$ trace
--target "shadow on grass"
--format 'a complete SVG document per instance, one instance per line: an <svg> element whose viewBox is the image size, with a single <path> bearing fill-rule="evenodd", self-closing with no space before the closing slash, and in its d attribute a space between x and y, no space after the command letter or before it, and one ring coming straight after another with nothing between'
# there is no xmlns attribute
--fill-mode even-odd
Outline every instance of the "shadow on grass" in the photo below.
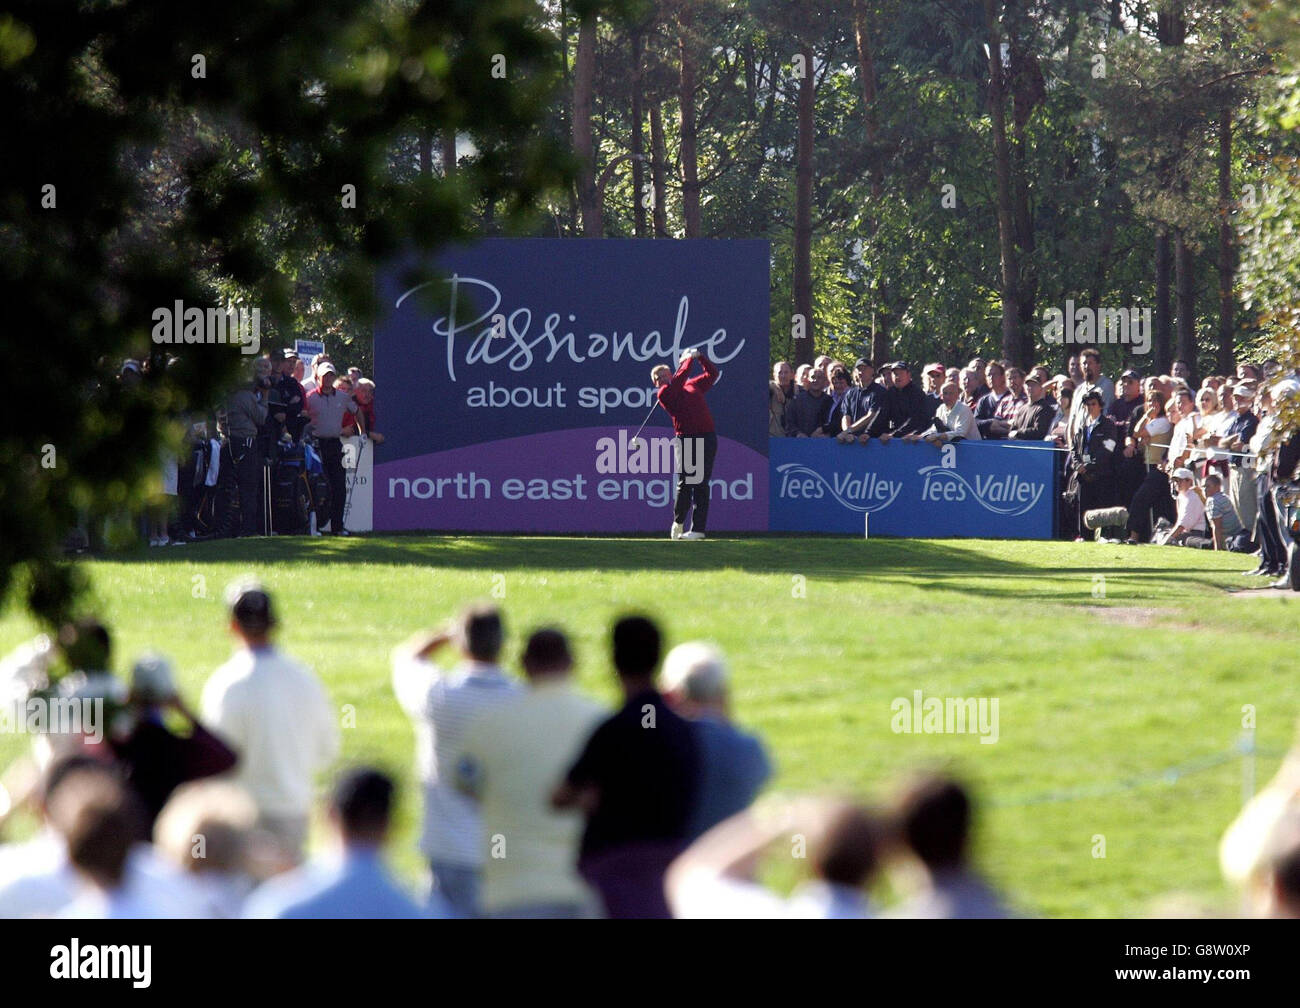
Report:
<svg viewBox="0 0 1300 1008"><path fill-rule="evenodd" d="M752 574L788 575L791 570L827 576L925 575L908 583L941 590L977 577L990 580L978 588L983 595L1018 595L1025 591L1012 586L1017 579L1047 579L1105 573L1130 578L1160 580L1191 575L1232 573L1221 568L1152 564L1117 566L1109 555L1081 558L1077 564L1038 565L1031 559L1012 559L962 545L972 540L938 540L762 537L713 538L702 542L673 542L663 538L422 535L355 536L347 539L293 537L215 541L107 557L99 561L108 564L149 562L167 566L205 564L316 564L332 562L495 570L616 571L713 571L733 569ZM1043 542L1043 550L1074 545Z"/></svg>

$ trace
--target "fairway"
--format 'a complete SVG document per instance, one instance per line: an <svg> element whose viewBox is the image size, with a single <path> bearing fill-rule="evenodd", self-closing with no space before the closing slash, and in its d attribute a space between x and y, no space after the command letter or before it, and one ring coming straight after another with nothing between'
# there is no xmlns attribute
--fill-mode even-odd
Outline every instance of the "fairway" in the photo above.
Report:
<svg viewBox="0 0 1300 1008"><path fill-rule="evenodd" d="M230 653L221 595L227 582L249 571L264 579L280 609L282 647L319 671L344 724L344 761L377 761L403 782L395 862L412 884L421 874L413 836L419 802L412 772L413 734L389 687L388 652L412 631L444 621L465 601L489 597L505 606L511 670L527 628L558 623L574 636L582 688L610 703L616 694L606 658L608 628L616 615L636 609L661 619L668 647L696 637L716 641L731 659L736 720L762 734L778 765L773 789L884 797L903 771L945 765L973 782L982 801L978 861L1024 911L1051 916L1136 916L1169 910L1168 896L1225 914L1237 910L1217 868L1217 841L1241 804L1243 761L1232 755L1247 704L1257 716L1258 787L1270 777L1293 736L1300 695L1295 669L1299 596L1277 591L1242 592L1253 558L1205 551L1067 543L764 537L675 544L661 539L377 536L338 540L289 539L211 542L86 562L92 586L88 602L115 634L115 669L125 675L134 656L151 647L174 658L184 694L195 707L203 681ZM998 738L988 745L976 734L895 734L891 701L925 696L997 700ZM28 617L11 607L0 622L0 645L6 652L36 631ZM0 760L8 763L24 746L21 737L0 738Z"/></svg>

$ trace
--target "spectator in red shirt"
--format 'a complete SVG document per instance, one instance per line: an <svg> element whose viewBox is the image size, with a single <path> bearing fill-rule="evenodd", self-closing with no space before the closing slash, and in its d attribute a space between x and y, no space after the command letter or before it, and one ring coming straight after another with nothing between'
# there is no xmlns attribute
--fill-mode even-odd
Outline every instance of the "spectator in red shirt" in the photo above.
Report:
<svg viewBox="0 0 1300 1008"><path fill-rule="evenodd" d="M357 428L357 433L370 438L376 445L384 442L384 436L375 430L376 420L374 405L375 383L369 379L361 378L355 384L355 390L352 396L353 406L344 414L344 427L352 426Z"/></svg>
<svg viewBox="0 0 1300 1008"><path fill-rule="evenodd" d="M671 373L666 365L656 366L651 374L659 402L673 420L677 483L671 538L692 540L705 539L710 493L709 483L717 450L717 439L714 422L705 400L705 393L716 381L719 372L715 365L697 349L684 351L676 373ZM704 372L692 378L687 377L693 361L698 359ZM694 506L691 531L685 531L685 521Z"/></svg>

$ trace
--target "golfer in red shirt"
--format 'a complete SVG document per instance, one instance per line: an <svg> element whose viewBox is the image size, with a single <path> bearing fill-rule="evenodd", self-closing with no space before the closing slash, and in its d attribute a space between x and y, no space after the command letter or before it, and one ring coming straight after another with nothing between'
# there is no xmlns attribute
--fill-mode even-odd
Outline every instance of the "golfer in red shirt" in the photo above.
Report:
<svg viewBox="0 0 1300 1008"><path fill-rule="evenodd" d="M651 377L660 404L672 419L675 436L674 443L677 478L673 520L671 539L697 540L705 538L710 496L710 480L717 449L717 439L713 420L705 399L705 393L716 382L719 372L715 365L696 348L684 352L676 372L672 374L665 364L652 369ZM693 360L698 360L704 373L687 378ZM685 522L693 504L691 531L685 531Z"/></svg>

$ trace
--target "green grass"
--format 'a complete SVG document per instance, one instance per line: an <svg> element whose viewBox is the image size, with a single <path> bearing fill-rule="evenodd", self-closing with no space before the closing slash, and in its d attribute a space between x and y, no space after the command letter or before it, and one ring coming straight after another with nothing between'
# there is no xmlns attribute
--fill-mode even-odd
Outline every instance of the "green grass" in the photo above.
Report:
<svg viewBox="0 0 1300 1008"><path fill-rule="evenodd" d="M1300 682L1294 674L1300 597L1274 591L1234 597L1250 558L1188 550L1059 543L770 537L677 544L655 539L390 536L337 540L226 541L88 562L96 609L116 633L118 671L146 647L162 650L176 661L183 689L195 701L206 677L231 651L220 596L227 581L252 570L273 589L284 623L279 643L319 672L337 705L352 704L356 726L344 730L345 761L379 761L406 784L394 860L414 880L420 867L413 848L417 803L411 772L413 733L391 694L387 656L392 646L416 629L445 621L467 599L499 597L506 610L512 660L527 629L546 621L564 625L575 639L582 687L610 703L616 695L606 660L608 626L625 610L645 610L661 619L670 645L692 638L714 639L731 658L736 718L765 737L778 766L777 791L826 790L882 799L908 769L946 765L973 783L982 802L978 854L985 870L1028 912L1064 916L1128 916L1148 914L1171 893L1228 914L1235 906L1217 871L1217 841L1240 805L1242 766L1235 758L1172 777L1163 771L1229 751L1240 732L1243 704L1257 710L1260 786L1274 772L1300 713ZM890 703L919 689L927 696L998 698L1000 740L989 746L973 735L893 734ZM35 631L26 617L11 608L0 620L0 648L8 650ZM22 738L0 738L0 762L20 753ZM1105 836L1106 858L1092 857L1096 834Z"/></svg>

